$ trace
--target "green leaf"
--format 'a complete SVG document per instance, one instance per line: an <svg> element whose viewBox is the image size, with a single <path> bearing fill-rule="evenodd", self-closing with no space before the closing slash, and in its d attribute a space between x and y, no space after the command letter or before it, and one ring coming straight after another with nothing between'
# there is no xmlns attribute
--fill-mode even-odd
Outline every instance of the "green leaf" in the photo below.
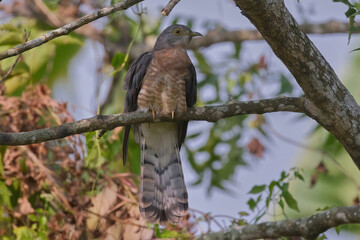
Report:
<svg viewBox="0 0 360 240"><path fill-rule="evenodd" d="M268 208L271 200L272 200L271 196L268 196L266 199L266 207Z"/></svg>
<svg viewBox="0 0 360 240"><path fill-rule="evenodd" d="M24 38L22 33L12 32L10 32L0 31L0 45L15 45L20 44L24 42Z"/></svg>
<svg viewBox="0 0 360 240"><path fill-rule="evenodd" d="M340 226L335 227L335 232L336 230L337 235L339 235L342 227L342 225L338 225Z"/></svg>
<svg viewBox="0 0 360 240"><path fill-rule="evenodd" d="M283 181L284 179L285 181L285 177L286 179L289 175L284 171L281 172L281 178L280 176L279 182Z"/></svg>
<svg viewBox="0 0 360 240"><path fill-rule="evenodd" d="M278 185L278 182L274 181L272 181L269 185L268 189L269 187L269 196L272 196L273 190L276 185Z"/></svg>
<svg viewBox="0 0 360 240"><path fill-rule="evenodd" d="M357 13L356 9L352 8L349 8L345 13L346 17L348 18L352 16L352 15Z"/></svg>
<svg viewBox="0 0 360 240"><path fill-rule="evenodd" d="M33 240L35 238L36 234L33 230L25 226L20 226L22 227L15 227L13 231L16 237L16 240Z"/></svg>
<svg viewBox="0 0 360 240"><path fill-rule="evenodd" d="M263 211L257 218L256 216L255 223L257 223L266 213L266 211Z"/></svg>
<svg viewBox="0 0 360 240"><path fill-rule="evenodd" d="M323 240L328 239L325 234L323 234L316 239L317 240Z"/></svg>
<svg viewBox="0 0 360 240"><path fill-rule="evenodd" d="M113 57L111 61L111 63L114 69L116 69L120 68L123 64L125 60L126 56L127 55L121 52L117 52Z"/></svg>
<svg viewBox="0 0 360 240"><path fill-rule="evenodd" d="M234 52L232 56L233 58L238 59L239 59L241 50L242 48L242 44L240 43L234 43Z"/></svg>
<svg viewBox="0 0 360 240"><path fill-rule="evenodd" d="M324 207L315 209L315 211L324 211L329 209L333 207L327 206Z"/></svg>
<svg viewBox="0 0 360 240"><path fill-rule="evenodd" d="M280 89L278 93L278 95L284 94L287 93L291 94L293 90L293 86L290 82L288 78L283 75L281 75L280 80Z"/></svg>
<svg viewBox="0 0 360 240"><path fill-rule="evenodd" d="M257 205L256 201L252 198L250 198L247 203L250 209L253 211Z"/></svg>
<svg viewBox="0 0 360 240"><path fill-rule="evenodd" d="M6 206L10 208L11 209L13 208L11 203L11 199L12 193L6 185L4 181L0 181L0 202L1 204Z"/></svg>
<svg viewBox="0 0 360 240"><path fill-rule="evenodd" d="M298 213L299 211L298 204L297 202L290 193L291 192L285 191L284 192L283 190L282 195L284 198L287 205L292 209L297 211Z"/></svg>
<svg viewBox="0 0 360 240"><path fill-rule="evenodd" d="M267 185L255 185L249 192L249 194L257 194L265 190L266 186Z"/></svg>
<svg viewBox="0 0 360 240"><path fill-rule="evenodd" d="M51 42L57 45L66 45L70 44L77 45L83 45L83 41L78 37L70 35L66 35L54 39L54 40Z"/></svg>
<svg viewBox="0 0 360 240"><path fill-rule="evenodd" d="M294 174L295 178L300 179L300 180L305 181L303 176L301 176L303 175L298 172L300 171L295 171Z"/></svg>
<svg viewBox="0 0 360 240"><path fill-rule="evenodd" d="M357 48L352 50L351 49L350 53L355 51L359 51L360 49L360 48Z"/></svg>
<svg viewBox="0 0 360 240"><path fill-rule="evenodd" d="M4 158L5 152L7 147L5 146L0 146L0 176L4 176L3 160Z"/></svg>
<svg viewBox="0 0 360 240"><path fill-rule="evenodd" d="M176 238L180 236L180 233L176 231L172 231L165 229L161 232L157 232L159 233L155 235L157 236L155 237L160 238Z"/></svg>
<svg viewBox="0 0 360 240"><path fill-rule="evenodd" d="M339 2L343 3L348 6L350 7L354 7L354 5L353 5L347 0L333 0L333 2Z"/></svg>
<svg viewBox="0 0 360 240"><path fill-rule="evenodd" d="M284 206L285 208L283 200L281 198L278 202L278 203L284 213Z"/></svg>
<svg viewBox="0 0 360 240"><path fill-rule="evenodd" d="M238 213L240 216L249 216L249 213L245 211L242 211Z"/></svg>

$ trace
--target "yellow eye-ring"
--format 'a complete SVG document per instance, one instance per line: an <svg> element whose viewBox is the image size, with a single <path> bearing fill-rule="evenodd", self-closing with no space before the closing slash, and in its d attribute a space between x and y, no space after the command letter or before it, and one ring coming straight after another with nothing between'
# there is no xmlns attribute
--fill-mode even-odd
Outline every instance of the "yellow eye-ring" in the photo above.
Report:
<svg viewBox="0 0 360 240"><path fill-rule="evenodd" d="M173 34L178 36L182 34L182 30L180 28L176 28L173 30Z"/></svg>

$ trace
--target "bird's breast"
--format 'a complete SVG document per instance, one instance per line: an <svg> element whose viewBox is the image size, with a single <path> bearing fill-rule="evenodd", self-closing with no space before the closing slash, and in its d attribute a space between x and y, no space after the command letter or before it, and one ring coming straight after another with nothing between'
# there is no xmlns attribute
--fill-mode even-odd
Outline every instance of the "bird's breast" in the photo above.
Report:
<svg viewBox="0 0 360 240"><path fill-rule="evenodd" d="M153 59L149 65L138 97L138 105L139 109L146 110L150 109L167 114L173 111L178 112L185 112L187 108L186 103L185 81L189 74L189 67L191 63L185 49L177 48L173 49L165 49L154 52L154 56Z"/></svg>

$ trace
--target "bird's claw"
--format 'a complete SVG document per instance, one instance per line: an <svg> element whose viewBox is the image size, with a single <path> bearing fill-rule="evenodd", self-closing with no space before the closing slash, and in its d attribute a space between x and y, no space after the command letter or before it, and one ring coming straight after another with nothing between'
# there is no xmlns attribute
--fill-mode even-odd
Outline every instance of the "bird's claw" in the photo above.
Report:
<svg viewBox="0 0 360 240"><path fill-rule="evenodd" d="M153 108L152 111L153 120L155 120L156 114L155 110Z"/></svg>

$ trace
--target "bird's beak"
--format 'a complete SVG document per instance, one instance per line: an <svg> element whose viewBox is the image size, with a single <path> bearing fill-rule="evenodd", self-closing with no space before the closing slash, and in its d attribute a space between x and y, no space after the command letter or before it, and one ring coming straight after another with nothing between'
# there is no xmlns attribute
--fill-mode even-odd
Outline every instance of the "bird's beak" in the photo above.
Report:
<svg viewBox="0 0 360 240"><path fill-rule="evenodd" d="M203 36L201 33L197 32L190 32L189 35L190 37Z"/></svg>

